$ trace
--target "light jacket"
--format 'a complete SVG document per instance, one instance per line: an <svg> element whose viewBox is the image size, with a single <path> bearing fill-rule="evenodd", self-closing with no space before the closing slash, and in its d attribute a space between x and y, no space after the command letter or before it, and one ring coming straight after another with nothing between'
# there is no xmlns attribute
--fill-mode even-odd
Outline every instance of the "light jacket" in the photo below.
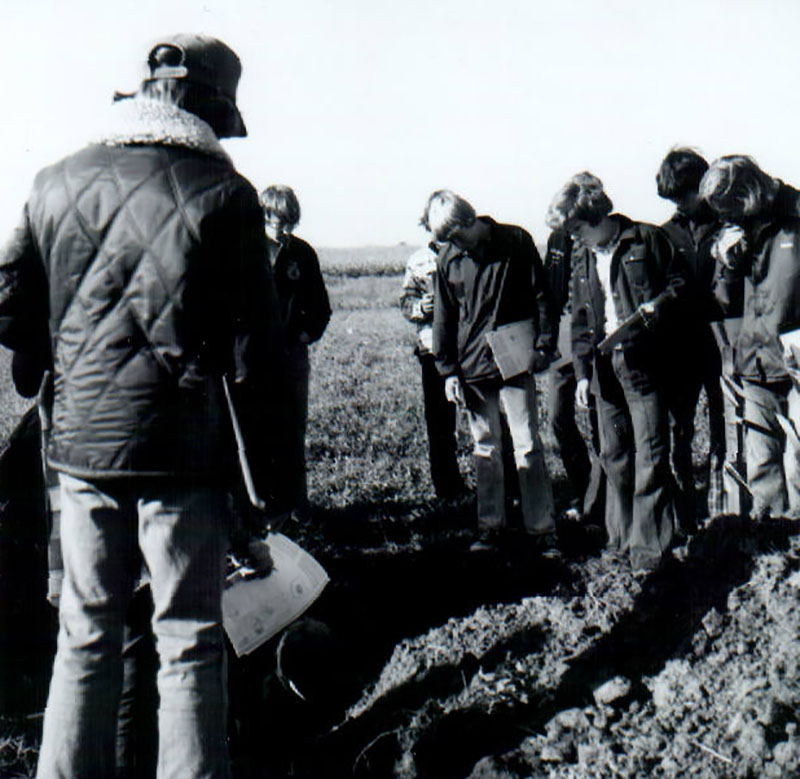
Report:
<svg viewBox="0 0 800 779"><path fill-rule="evenodd" d="M437 253L430 245L419 249L410 256L407 262L403 280L400 301L400 308L405 318L415 325L417 334L416 353L420 355L433 353L433 311L428 312L422 311L421 302L426 295L433 295L436 271L436 261Z"/></svg>
<svg viewBox="0 0 800 779"><path fill-rule="evenodd" d="M556 314L545 277L541 259L531 236L521 227L496 223L491 217L481 216L481 220L490 225L489 235L473 253L467 253L450 244L445 244L437 257L437 273L435 278L433 339L434 355L441 376L457 375L467 383L499 379L500 375L485 336L494 326L533 318L535 333L534 348L549 354L555 349Z"/></svg>
<svg viewBox="0 0 800 779"><path fill-rule="evenodd" d="M610 217L618 221L620 231L617 245L611 261L610 279L614 309L620 323L633 314L641 304L649 302L656 308L650 326L639 328L621 344L622 349L659 350L669 343L671 326L677 321L679 304L685 288L686 269L664 232L657 226L634 222L619 213ZM577 379L592 378L595 349L606 334L605 297L597 272L595 255L590 247L577 242L572 248L572 355Z"/></svg>
<svg viewBox="0 0 800 779"><path fill-rule="evenodd" d="M255 189L235 169L209 126L196 116L165 103L135 97L113 105L107 130L98 141L38 173L18 228L0 255L0 342L53 370L52 428L47 452L50 466L84 479L130 476L199 476L220 479L234 454L220 381L224 372L247 384L267 372L275 287L263 261L266 251L262 214Z"/></svg>
<svg viewBox="0 0 800 779"><path fill-rule="evenodd" d="M763 222L748 232L749 252L742 264L732 270L720 264L714 291L725 312L742 312L742 323L735 345L735 370L745 379L761 383L783 381L789 378L782 356L783 351L778 336L782 333L800 327L800 219L794 217L776 216L770 221Z"/></svg>

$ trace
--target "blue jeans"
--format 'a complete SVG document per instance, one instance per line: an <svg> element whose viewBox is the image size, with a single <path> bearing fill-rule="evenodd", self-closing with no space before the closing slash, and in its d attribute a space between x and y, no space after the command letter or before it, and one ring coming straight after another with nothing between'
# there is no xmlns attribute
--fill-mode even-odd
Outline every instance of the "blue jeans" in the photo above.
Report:
<svg viewBox="0 0 800 779"><path fill-rule="evenodd" d="M745 442L747 478L753 497L752 515L756 516L789 517L800 518L800 442L794 434L787 437L776 416L781 415L787 419L793 430L800 430L800 393L789 381L770 384L761 384L743 380L745 403Z"/></svg>
<svg viewBox="0 0 800 779"><path fill-rule="evenodd" d="M502 453L503 431L501 413L505 415L512 444L520 492L520 503L525 530L532 533L545 533L554 531L554 506L551 482L547 472L538 428L536 383L533 376L526 374L503 384L469 384L464 388L474 446L474 458L476 469L478 526L483 529L498 529L506 525L504 465Z"/></svg>
<svg viewBox="0 0 800 779"><path fill-rule="evenodd" d="M661 390L656 385L649 361L650 357L615 350L609 358L598 354L595 359L595 392L600 436L601 458L607 478L606 524L609 548L629 553L635 568L651 566L659 560L672 541L675 523L675 511L671 491L667 406Z"/></svg>
<svg viewBox="0 0 800 779"><path fill-rule="evenodd" d="M159 750L157 776L161 779L226 779L229 775L226 735L227 717L221 613L223 562L229 530L224 492L212 487L192 487L154 479L93 483L61 474L61 542L64 564L64 577L59 611L60 631L44 724L37 776L42 779L105 779L114 775L115 739L122 678L122 649L125 618L142 562L137 546L149 570L154 609L152 623L160 664L157 681L159 696Z"/></svg>

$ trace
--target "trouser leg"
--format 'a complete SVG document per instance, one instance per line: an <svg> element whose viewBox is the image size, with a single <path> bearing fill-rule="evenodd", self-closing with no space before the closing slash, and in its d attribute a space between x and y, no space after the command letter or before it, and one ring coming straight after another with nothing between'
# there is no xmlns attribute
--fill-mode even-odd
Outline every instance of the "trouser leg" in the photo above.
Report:
<svg viewBox="0 0 800 779"><path fill-rule="evenodd" d="M626 352L615 353L614 367L623 389L631 420L635 458L635 474L630 545L631 561L635 568L651 566L659 560L672 541L675 521L673 501L670 488L668 413L662 394L655 386L648 373L630 361Z"/></svg>
<svg viewBox="0 0 800 779"><path fill-rule="evenodd" d="M784 461L785 481L787 489L788 507L788 516L794 519L800 519L800 439L795 435L789 435L787 439ZM800 434L800 392L796 386L792 386L787 399L787 416L796 434Z"/></svg>
<svg viewBox="0 0 800 779"><path fill-rule="evenodd" d="M291 486L292 506L300 515L308 514L307 474L305 441L307 429L310 375L310 366L307 346L301 345L290 349L287 359L288 397L286 411L289 428L287 461L289 468L288 478Z"/></svg>
<svg viewBox="0 0 800 779"><path fill-rule="evenodd" d="M485 530L502 528L506 525L504 474L503 458L501 453L502 437L498 389L467 386L465 392L469 416L469 422L474 444L473 453L474 457L476 481L478 527Z"/></svg>
<svg viewBox="0 0 800 779"><path fill-rule="evenodd" d="M594 396L590 397L589 418L592 440L592 450L590 454L590 464L589 480L583 497L582 508L583 517L590 522L597 524L603 524L606 498L606 478L599 453L600 449L599 424L597 410Z"/></svg>
<svg viewBox="0 0 800 779"><path fill-rule="evenodd" d="M584 439L576 423L575 412L575 395L576 381L572 363L550 370L549 381L548 412L557 449L576 499L582 499L587 489L590 479L591 463Z"/></svg>
<svg viewBox="0 0 800 779"><path fill-rule="evenodd" d="M680 383L676 386L675 381L669 391L669 424L671 435L671 464L676 488L674 498L678 522L683 530L690 533L696 531L696 515L695 482L693 465L692 446L695 428L695 414L701 386L700 379L689 371L680 374Z"/></svg>
<svg viewBox="0 0 800 779"><path fill-rule="evenodd" d="M158 740L158 696L156 682L158 662L151 626L152 610L152 600L148 586L143 586L136 591L129 606L125 624L122 653L123 665L123 682L118 716L116 742L116 779L156 779Z"/></svg>
<svg viewBox="0 0 800 779"><path fill-rule="evenodd" d="M709 484L707 505L709 517L713 518L725 513L723 469L726 456L726 410L720 383L720 372L710 372L704 384L707 400L709 431Z"/></svg>
<svg viewBox="0 0 800 779"><path fill-rule="evenodd" d="M156 484L138 500L139 543L150 573L154 609L152 622L160 664L158 673L159 711L159 742L158 779L224 779L229 776L226 736L227 713L221 616L223 561L229 527L224 493L218 489L183 486L161 487Z"/></svg>
<svg viewBox="0 0 800 779"><path fill-rule="evenodd" d="M619 387L607 386L616 380L611 377L605 377L600 393L595 398L598 420L598 429L600 448L599 458L606 476L605 523L608 538L607 546L614 551L626 551L629 546L632 521L632 503L634 482L632 429L630 417Z"/></svg>
<svg viewBox="0 0 800 779"><path fill-rule="evenodd" d="M432 354L424 354L419 356L421 368L425 418L428 438L431 478L437 495L444 498L453 497L463 489L463 484L458 467L456 429L457 418L455 405L447 400L444 391L444 381L436 368Z"/></svg>
<svg viewBox="0 0 800 779"><path fill-rule="evenodd" d="M60 479L61 507L60 524L64 574L59 607L60 630L44 724L37 776L43 779L106 779L114 775L116 726L122 677L121 649L125 616L140 562L137 549L135 507L127 497L79 479L61 474Z"/></svg>
<svg viewBox="0 0 800 779"><path fill-rule="evenodd" d="M788 383L764 385L743 380L745 402L745 439L747 480L753 495L753 505L752 512L754 516L783 516L788 505L783 466L783 458L787 440L777 420L776 414L787 414Z"/></svg>
<svg viewBox="0 0 800 779"><path fill-rule="evenodd" d="M502 386L499 391L500 404L505 415L513 445L514 459L520 487L520 501L524 525L527 532L538 533L552 532L555 528L553 495L551 483L546 467L538 427L536 386L534 376L526 375Z"/></svg>

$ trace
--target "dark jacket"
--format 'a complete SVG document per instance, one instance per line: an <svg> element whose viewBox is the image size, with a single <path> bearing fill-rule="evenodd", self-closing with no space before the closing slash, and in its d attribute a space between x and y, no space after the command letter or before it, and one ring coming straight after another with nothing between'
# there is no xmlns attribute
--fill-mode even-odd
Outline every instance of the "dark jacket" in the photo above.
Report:
<svg viewBox="0 0 800 779"><path fill-rule="evenodd" d="M678 305L685 288L685 271L681 260L664 232L656 226L634 222L622 215L616 214L610 217L618 221L620 230L618 243L612 259L610 277L615 312L620 323L632 315L642 303L651 302L656 309L649 326L637 329L621 344L622 348L649 351L653 356L669 342L671 327L679 314ZM572 313L572 354L577 379L592 378L595 348L605 335L605 298L597 272L594 251L578 242L572 249L573 308Z"/></svg>
<svg viewBox="0 0 800 779"><path fill-rule="evenodd" d="M716 262L711 252L713 245L721 224L708 206L701 205L695 215L689 216L677 210L667 222L661 226L680 255L687 272L687 293L696 307L697 317L704 321L714 321L722 318L722 312L713 293L713 286L716 273Z"/></svg>
<svg viewBox="0 0 800 779"><path fill-rule="evenodd" d="M573 244L573 238L564 229L554 229L548 238L544 264L544 268L553 300L555 309L560 315L557 339L557 345L560 355L553 364L553 368L562 370L571 367L572 360L571 351L571 312L572 308L571 289L571 255Z"/></svg>
<svg viewBox="0 0 800 779"><path fill-rule="evenodd" d="M51 467L86 479L131 475L223 475L226 455L234 456L221 386L223 372L246 384L270 369L267 360L274 289L263 259L266 251L262 214L255 189L235 169L208 126L188 112L137 98L115 104L105 138L38 173L19 226L0 256L0 342L33 358L54 371L54 389L48 457Z"/></svg>
<svg viewBox="0 0 800 779"><path fill-rule="evenodd" d="M679 392L683 392L692 383L686 381L688 370L695 376L708 376L718 384L718 375L721 370L721 357L718 343L712 331L711 322L722 320L725 316L713 292L717 263L712 254L712 248L722 225L707 204L701 203L696 212L690 216L677 210L662 227L683 261L687 276L681 315L675 323L670 351L674 367L669 384Z"/></svg>
<svg viewBox="0 0 800 779"><path fill-rule="evenodd" d="M783 361L779 334L800 327L800 219L773 213L773 218L748 230L747 238L749 246L748 257L734 270L720 265L715 287L717 298L725 311L737 309L742 294L742 323L735 345L735 368L738 374L751 381L766 383L786 380L789 376Z"/></svg>
<svg viewBox="0 0 800 779"><path fill-rule="evenodd" d="M295 236L291 235L278 254L273 271L284 333L289 345L294 345L299 342L300 333L306 332L310 343L317 341L325 331L331 315L330 305L316 252L308 243Z"/></svg>
<svg viewBox="0 0 800 779"><path fill-rule="evenodd" d="M443 376L458 375L467 382L498 379L500 375L484 335L498 325L533 318L536 332L534 348L551 354L555 346L555 314L545 277L541 259L531 236L521 227L497 223L489 217L481 216L490 228L489 236L470 254L450 244L445 244L437 256L437 271L435 279L433 348L438 369Z"/></svg>

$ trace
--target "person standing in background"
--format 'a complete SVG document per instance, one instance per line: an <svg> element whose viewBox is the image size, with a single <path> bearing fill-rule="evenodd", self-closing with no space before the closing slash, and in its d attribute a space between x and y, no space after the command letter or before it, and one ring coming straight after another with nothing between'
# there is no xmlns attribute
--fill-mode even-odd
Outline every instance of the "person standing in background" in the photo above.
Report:
<svg viewBox="0 0 800 779"><path fill-rule="evenodd" d="M574 175L556 194L548 212L549 227L567 231L576 242L572 252L572 351L576 377L576 403L588 408L590 394L594 395L598 417L602 463L607 477L605 517L609 552L628 555L634 572L643 574L657 567L673 541L674 517L669 460L668 414L659 362L678 314L677 304L685 284L680 262L665 233L655 226L635 222L620 214L612 214L612 201L605 192L601 180L587 171Z"/></svg>
<svg viewBox="0 0 800 779"><path fill-rule="evenodd" d="M285 480L280 489L287 491L286 507L293 511L295 517L305 521L309 516L305 444L308 416L309 383L310 375L309 346L321 338L331 317L331 308L316 252L309 244L293 234L301 215L299 202L292 188L284 185L272 185L263 190L260 197L268 245L268 259L273 272L285 342L284 368L286 380L280 414L287 429L285 439L288 452L276 461Z"/></svg>
<svg viewBox="0 0 800 779"><path fill-rule="evenodd" d="M670 412L672 469L677 485L676 504L679 525L686 534L696 531L696 509L692 446L695 430L695 415L701 389L706 391L709 430L708 497L707 508L710 519L724 513L723 488L723 469L726 447L723 397L721 387L722 357L710 323L722 319L722 312L713 295L713 284L716 263L711 251L721 223L698 192L700 182L708 167L707 161L692 149L674 148L663 159L656 176L658 195L675 203L676 211L662 227L686 266L690 306L684 311L673 339L674 348L671 357L674 369L667 372L667 395Z"/></svg>
<svg viewBox="0 0 800 779"><path fill-rule="evenodd" d="M556 308L561 314L558 339L558 356L549 369L548 415L557 449L565 469L571 489L571 498L564 516L574 521L602 521L604 493L604 478L597 454L599 447L596 413L593 402L588 409L594 452L590 452L576 421L575 389L576 385L571 346L571 254L574 240L563 230L553 230L548 238L544 264L544 268Z"/></svg>
<svg viewBox="0 0 800 779"><path fill-rule="evenodd" d="M497 539L497 533L507 525L501 416L505 416L510 434L520 491L520 506L525 530L534 536L542 551L556 550L553 495L539 434L536 385L533 373L545 370L552 360L555 343L555 316L540 257L530 234L518 226L500 224L488 216L477 216L472 205L450 190L438 190L429 197L421 222L442 247L438 255L434 298L433 347L437 368L444 379L447 399L467 408L474 445L479 538L473 548L491 548ZM503 378L488 337L502 325L528 321L530 325L529 340L525 345L523 370L515 376Z"/></svg>
<svg viewBox="0 0 800 779"><path fill-rule="evenodd" d="M436 271L436 258L439 246L432 242L413 253L408 259L403 280L400 301L401 310L405 318L416 326L416 342L414 352L420 362L425 418L428 440L431 479L437 496L445 500L455 499L465 492L465 486L458 467L456 430L457 422L456 406L448 401L445 395L444 380L436 368L433 350L434 283Z"/></svg>
<svg viewBox="0 0 800 779"><path fill-rule="evenodd" d="M720 259L714 290L725 314L741 313L742 323L734 345L735 369L742 380L744 395L744 420L747 480L753 503L751 513L754 518L800 516L800 395L791 378L797 360L785 352L779 336L800 329L800 218L796 215L796 191L766 173L749 156L729 155L714 161L700 182L700 193L721 221L726 223L725 242L718 249Z"/></svg>

